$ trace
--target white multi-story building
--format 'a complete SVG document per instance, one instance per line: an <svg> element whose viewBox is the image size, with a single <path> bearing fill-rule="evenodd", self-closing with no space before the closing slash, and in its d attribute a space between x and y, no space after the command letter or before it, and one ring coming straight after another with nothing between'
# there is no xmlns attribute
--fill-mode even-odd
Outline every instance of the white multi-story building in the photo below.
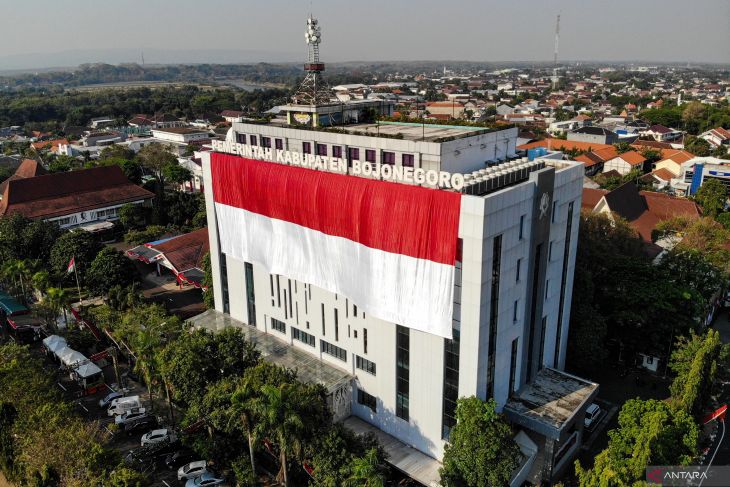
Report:
<svg viewBox="0 0 730 487"><path fill-rule="evenodd" d="M584 411L597 392L597 384L561 372L565 363L583 177L582 164L549 157L530 160L516 156L517 129L373 121L375 114L391 114L393 105L386 101L326 102L329 95L318 89L324 65L317 55L320 32L316 19L309 18L306 38L311 47L307 75L292 104L280 107L281 117L268 123L234 120L225 141L213 141L213 152L201 153L216 308L192 320L194 326L238 326L263 349L263 358L298 369L302 379L322 382L328 389L334 419L357 431L372 431L383 441L391 463L425 485L437 485L439 464L455 418L456 400L467 395L494 401L514 425L523 457L512 483L549 481L568 464L581 443Z"/></svg>
<svg viewBox="0 0 730 487"><path fill-rule="evenodd" d="M517 129L477 130L471 127L395 124L359 124L328 132L295 127L284 124L234 123L228 138L242 146L273 148L277 150L362 161L466 175L462 193L458 232L462 258L456 263L452 340L380 319L349 296L333 293L285 273L272 275L258 262L245 262L221 253L210 153L202 153L205 191L208 211L216 309L352 375L351 403L339 416L355 416L435 459L442 458L446 438L453 424L456 398L474 395L483 399L494 398L501 410L516 393L535 383L542 368L564 368L583 177L580 163L544 158L529 162L514 157ZM595 384L586 383L584 401L578 401L569 418L579 430L587 398L595 393ZM349 167L345 178L358 178ZM349 202L333 201L326 204L341 205Z"/></svg>

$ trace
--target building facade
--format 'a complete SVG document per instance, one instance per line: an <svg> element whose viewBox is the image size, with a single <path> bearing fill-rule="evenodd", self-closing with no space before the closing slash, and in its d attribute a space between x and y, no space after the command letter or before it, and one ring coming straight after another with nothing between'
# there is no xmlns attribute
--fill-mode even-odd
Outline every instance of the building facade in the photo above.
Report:
<svg viewBox="0 0 730 487"><path fill-rule="evenodd" d="M350 413L435 459L441 459L450 428L455 424L455 406L457 398L474 395L483 399L494 398L500 408L544 367L564 368L583 177L581 164L558 160L522 160L514 157L517 129L489 131L467 127L417 126L413 124L349 127L349 133L306 130L282 124L255 124L234 122L227 141L243 145L341 158L427 170L466 174L462 191L458 230L460 252L454 276L453 333L450 339L377 318L346 295L340 295L283 274L273 275L257 262L243 262L221 252L210 152L202 154L216 309L353 375ZM347 178L357 178L348 167ZM382 135L399 132L400 138Z"/></svg>

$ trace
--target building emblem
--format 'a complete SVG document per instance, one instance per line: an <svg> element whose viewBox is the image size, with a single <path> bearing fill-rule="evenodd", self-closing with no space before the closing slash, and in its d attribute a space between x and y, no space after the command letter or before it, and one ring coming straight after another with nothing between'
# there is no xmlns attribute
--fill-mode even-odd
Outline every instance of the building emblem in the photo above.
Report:
<svg viewBox="0 0 730 487"><path fill-rule="evenodd" d="M539 215L539 219L541 219L546 216L547 213L549 209L550 203L550 198L549 194L546 192L542 194L539 207L540 214Z"/></svg>

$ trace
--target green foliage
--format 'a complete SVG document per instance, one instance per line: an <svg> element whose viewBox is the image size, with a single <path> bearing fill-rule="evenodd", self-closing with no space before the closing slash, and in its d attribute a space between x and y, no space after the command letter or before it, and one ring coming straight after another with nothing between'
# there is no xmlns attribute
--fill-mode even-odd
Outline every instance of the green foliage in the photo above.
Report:
<svg viewBox="0 0 730 487"><path fill-rule="evenodd" d="M205 290L203 293L203 300L207 309L212 309L215 307L214 300L214 293L210 252L206 254L203 260L203 265L204 277L201 284Z"/></svg>
<svg viewBox="0 0 730 487"><path fill-rule="evenodd" d="M245 370L257 363L260 355L252 343L248 341L240 330L233 328L229 328L215 334L203 329L196 330L185 333L162 349L158 356L161 372L168 382L174 399L181 404L190 404L195 398L204 396L207 387L223 377L242 376Z"/></svg>
<svg viewBox="0 0 730 487"><path fill-rule="evenodd" d="M96 256L86 274L86 280L91 291L99 295L106 295L112 286L116 285L120 285L124 287L128 286L139 280L139 277L133 263L121 252L111 247L104 247Z"/></svg>
<svg viewBox="0 0 730 487"><path fill-rule="evenodd" d="M718 215L717 215L716 219L725 229L730 230L730 212L724 212Z"/></svg>
<svg viewBox="0 0 730 487"><path fill-rule="evenodd" d="M576 460L576 473L581 487L607 487L633 485L640 485L645 479L645 470L647 465L689 465L697 455L698 428L691 416L684 411L674 409L664 401L632 399L626 402L620 411L618 419L619 427L609 432L609 446L596 456L593 469L585 470Z"/></svg>
<svg viewBox="0 0 730 487"><path fill-rule="evenodd" d="M129 244L138 245L156 240L163 236L167 231L166 227L158 225L150 225L142 230L129 230L124 236L124 241Z"/></svg>
<svg viewBox="0 0 730 487"><path fill-rule="evenodd" d="M30 220L20 215L16 214L0 218L0 262L16 259L23 259L47 261L51 253L51 249L62 233L57 224L51 222L35 221Z"/></svg>
<svg viewBox="0 0 730 487"><path fill-rule="evenodd" d="M187 182L192 178L192 174L190 170L180 165L176 161L176 163L169 164L163 167L164 176L166 180L177 184L181 184Z"/></svg>
<svg viewBox="0 0 730 487"><path fill-rule="evenodd" d="M445 447L443 466L440 471L442 484L447 487L456 486L477 487L491 485L508 485L513 471L520 463L521 453L513 438L513 433L510 426L496 410L496 404L492 398L487 403L473 396L459 399L457 403L456 414L457 423L451 431L449 441Z"/></svg>
<svg viewBox="0 0 730 487"><path fill-rule="evenodd" d="M66 275L67 266L72 257L75 257L75 261L79 278L83 282L86 273L101 247L95 237L87 232L81 231L63 233L55 242L51 248L50 259L51 270L58 275Z"/></svg>
<svg viewBox="0 0 730 487"><path fill-rule="evenodd" d="M728 363L721 363L721 357L727 357L728 345L723 346L717 330L710 329L704 336L692 333L689 338L680 337L675 348L672 353L669 366L677 374L671 386L672 402L681 410L696 416L701 414L715 382L719 366L727 367Z"/></svg>
<svg viewBox="0 0 730 487"><path fill-rule="evenodd" d="M119 466L109 473L109 478L101 479L103 487L143 487L151 484L147 476L144 474L123 466Z"/></svg>
<svg viewBox="0 0 730 487"><path fill-rule="evenodd" d="M142 180L142 169L140 163L134 159L118 157L111 157L107 158L99 159L98 166L108 166L115 165L119 166L130 181L136 184L141 184Z"/></svg>
<svg viewBox="0 0 730 487"><path fill-rule="evenodd" d="M638 186L640 190L651 189L651 185L649 183L645 183L640 179L644 174L643 169L634 169L626 174L617 176L613 175L609 175L602 173L595 176L594 181L599 184L601 188L610 191L620 186L629 182L634 182Z"/></svg>
<svg viewBox="0 0 730 487"><path fill-rule="evenodd" d="M179 191L170 192L165 195L165 204L167 220L166 221L170 224L182 227L189 227L193 226L195 217L198 215L201 204L204 204L204 196L200 193L187 193Z"/></svg>
<svg viewBox="0 0 730 487"><path fill-rule="evenodd" d="M147 223L150 209L142 205L127 203L120 208L118 212L120 221L126 230L136 230L145 227Z"/></svg>
<svg viewBox="0 0 730 487"><path fill-rule="evenodd" d="M684 142L684 149L699 157L706 157L711 155L713 150L711 145L705 140L701 138L689 135L686 135Z"/></svg>
<svg viewBox="0 0 730 487"><path fill-rule="evenodd" d="M720 126L725 127L730 126L730 113L725 105L713 106L707 105L697 102L691 102L682 106L670 105L666 105L660 108L641 111L640 117L652 124L660 124L669 127L673 127L682 129L693 135L697 135L707 130Z"/></svg>
<svg viewBox="0 0 730 487"><path fill-rule="evenodd" d="M49 163L48 168L50 172L66 172L80 167L80 164L78 160L72 157L64 155L60 155L56 157Z"/></svg>
<svg viewBox="0 0 730 487"><path fill-rule="evenodd" d="M702 208L704 215L714 218L723 210L727 199L727 189L723 183L718 180L713 178L709 178L704 181L695 195L695 199Z"/></svg>

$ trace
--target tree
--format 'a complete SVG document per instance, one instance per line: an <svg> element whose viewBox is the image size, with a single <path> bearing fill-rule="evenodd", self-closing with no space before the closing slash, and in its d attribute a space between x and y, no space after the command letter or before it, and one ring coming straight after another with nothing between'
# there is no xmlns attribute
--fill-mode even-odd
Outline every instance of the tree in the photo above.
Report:
<svg viewBox="0 0 730 487"><path fill-rule="evenodd" d="M201 193L189 193L178 191L166 194L165 199L165 206L167 215L167 219L169 223L180 226L190 226L193 222L193 220L198 213L200 206L200 202L203 198Z"/></svg>
<svg viewBox="0 0 730 487"><path fill-rule="evenodd" d="M168 151L166 147L158 143L154 143L145 146L141 149L138 155L144 167L148 169L155 178L155 191L156 195L155 202L155 218L156 222L164 222L165 218L164 213L164 194L166 179L166 167L178 164L175 156Z"/></svg>
<svg viewBox="0 0 730 487"><path fill-rule="evenodd" d="M257 364L260 354L251 342L247 340L241 331L235 328L228 328L216 334L204 329L194 330L183 334L176 340L170 342L160 351L157 362L161 364L161 372L169 382L174 399L183 404L189 404L197 398L204 395L208 385L228 376L242 376L248 368Z"/></svg>
<svg viewBox="0 0 730 487"><path fill-rule="evenodd" d="M697 156L702 157L706 157L711 155L712 151L712 146L705 140L701 138L689 135L687 135L684 140L684 148L688 151Z"/></svg>
<svg viewBox="0 0 730 487"><path fill-rule="evenodd" d="M710 329L704 336L692 333L689 338L680 336L672 353L669 367L677 374L671 386L672 401L677 407L686 412L697 416L702 413L704 405L709 397L715 382L720 366L727 366L725 359L728 354L728 345L723 346L717 330Z"/></svg>
<svg viewBox="0 0 730 487"><path fill-rule="evenodd" d="M615 149L616 148L617 153L621 154L627 152L633 151L634 150L628 142L621 142L614 144Z"/></svg>
<svg viewBox="0 0 730 487"><path fill-rule="evenodd" d="M122 205L118 212L120 221L126 230L135 229L139 229L145 227L147 222L147 208L142 205L129 203Z"/></svg>
<svg viewBox="0 0 730 487"><path fill-rule="evenodd" d="M440 470L441 481L444 486L467 486L471 487L486 486L508 485L513 471L519 465L520 451L513 438L511 427L496 410L496 402L491 398L487 403L473 396L471 397L458 399L456 411L456 424L451 431L444 453L443 466Z"/></svg>
<svg viewBox="0 0 730 487"><path fill-rule="evenodd" d="M203 268L204 276L201 284L204 289L203 297L203 301L207 309L212 309L215 307L214 302L214 294L212 272L210 253L206 253L203 260Z"/></svg>
<svg viewBox="0 0 730 487"><path fill-rule="evenodd" d="M164 176L166 180L180 185L191 180L192 174L190 170L176 163L177 164L169 164L163 167Z"/></svg>
<svg viewBox="0 0 730 487"><path fill-rule="evenodd" d="M88 269L99 251L101 246L92 235L87 232L80 231L76 232L68 232L61 235L52 246L50 254L51 271L59 275L66 275L67 266L72 257L74 258L80 281L84 280L85 273Z"/></svg>
<svg viewBox="0 0 730 487"><path fill-rule="evenodd" d="M716 220L728 230L730 230L730 212L724 212L718 215L717 214Z"/></svg>
<svg viewBox="0 0 730 487"><path fill-rule="evenodd" d="M49 286L50 282L50 274L46 271L39 271L32 274L31 281L33 286L40 294L44 293Z"/></svg>
<svg viewBox="0 0 730 487"><path fill-rule="evenodd" d="M256 399L254 407L255 413L258 419L257 428L261 435L266 435L274 440L279 451L280 470L277 479L283 483L285 487L289 487L288 468L288 462L290 458L299 458L302 454L304 442L321 428L327 416L325 401L325 392L321 386L316 387L296 382L277 385L265 384L260 388L260 396Z"/></svg>
<svg viewBox="0 0 730 487"><path fill-rule="evenodd" d="M695 457L699 433L698 428L691 416L684 411L674 409L665 402L654 400L631 399L624 404L618 416L619 427L609 432L609 446L596 456L593 469L586 470L576 461L576 473L581 487L601 486L606 487L633 485L646 479L646 465L689 465Z"/></svg>
<svg viewBox="0 0 730 487"><path fill-rule="evenodd" d="M26 259L46 261L49 259L51 248L62 233L56 223L37 220L33 221L18 214L0 217L0 262L16 259Z"/></svg>
<svg viewBox="0 0 730 487"><path fill-rule="evenodd" d="M363 457L353 459L349 467L351 474L345 481L345 485L351 487L361 486L366 487L385 487L385 473L381 458L377 448L370 448Z"/></svg>
<svg viewBox="0 0 730 487"><path fill-rule="evenodd" d="M704 215L714 218L724 209L727 198L727 189L723 183L718 180L713 178L709 178L704 181L695 195L695 199L702 208Z"/></svg>
<svg viewBox="0 0 730 487"><path fill-rule="evenodd" d="M142 168L138 161L132 158L110 157L111 158L101 159L98 163L99 166L108 166L115 165L119 166L130 181L136 184L141 184L142 180Z"/></svg>
<svg viewBox="0 0 730 487"><path fill-rule="evenodd" d="M58 155L54 160L49 163L48 168L50 172L66 172L71 170L80 166L80 164L78 160L72 157L64 155Z"/></svg>
<svg viewBox="0 0 730 487"><path fill-rule="evenodd" d="M131 160L135 158L135 152L127 146L118 144L113 144L103 148L99 154L99 160L103 161L111 159L116 159Z"/></svg>
<svg viewBox="0 0 730 487"><path fill-rule="evenodd" d="M59 311L63 310L64 318L66 321L66 311L65 309L69 302L69 297L63 288L53 287L47 289L44 301L47 305L50 312L47 321L55 327L59 313Z"/></svg>
<svg viewBox="0 0 730 487"><path fill-rule="evenodd" d="M95 257L86 273L86 280L91 291L99 295L106 295L112 286L116 285L120 285L124 287L129 286L140 279L133 263L119 251L111 247L104 247Z"/></svg>
<svg viewBox="0 0 730 487"><path fill-rule="evenodd" d="M706 118L707 114L706 104L696 101L692 101L684 106L681 116L681 119L684 124L684 129L689 132L695 134L699 133L701 125L700 124L702 120Z"/></svg>

